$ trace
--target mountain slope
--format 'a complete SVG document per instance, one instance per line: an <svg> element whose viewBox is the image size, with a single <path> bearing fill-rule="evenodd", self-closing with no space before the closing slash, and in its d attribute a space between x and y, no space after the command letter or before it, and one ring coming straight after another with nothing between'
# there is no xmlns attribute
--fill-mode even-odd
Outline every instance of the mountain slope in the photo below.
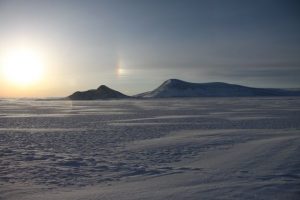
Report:
<svg viewBox="0 0 300 200"><path fill-rule="evenodd" d="M146 98L154 98L177 97L229 97L233 96L237 97L250 96L299 96L300 92L298 91L287 90L279 89L255 88L238 85L219 82L205 83L191 83L176 79L170 79L165 81L162 85L152 91L136 95L135 97Z"/></svg>
<svg viewBox="0 0 300 200"><path fill-rule="evenodd" d="M93 90L84 91L82 92L78 91L67 97L68 99L75 100L88 100L107 99L116 99L125 98L129 98L129 96L123 94L104 85L102 85L98 88Z"/></svg>

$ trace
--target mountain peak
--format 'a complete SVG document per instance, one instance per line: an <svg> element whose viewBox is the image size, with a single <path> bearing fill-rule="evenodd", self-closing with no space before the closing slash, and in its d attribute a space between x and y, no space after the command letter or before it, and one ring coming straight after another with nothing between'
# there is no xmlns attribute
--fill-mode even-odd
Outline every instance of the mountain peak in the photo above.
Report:
<svg viewBox="0 0 300 200"><path fill-rule="evenodd" d="M78 91L69 96L68 98L72 100L88 100L107 99L114 99L129 98L129 96L123 94L104 85L101 85L96 89L85 91L82 92Z"/></svg>
<svg viewBox="0 0 300 200"><path fill-rule="evenodd" d="M178 88L185 89L191 86L192 85L194 85L194 83L191 83L187 82L177 79L169 79L164 82L163 83L163 84L157 89L162 90L169 88L169 89L174 88Z"/></svg>
<svg viewBox="0 0 300 200"><path fill-rule="evenodd" d="M96 89L99 90L111 90L111 88L110 88L105 85L101 85Z"/></svg>
<svg viewBox="0 0 300 200"><path fill-rule="evenodd" d="M178 84L186 83L187 82L177 79L170 79L166 80L163 84L163 85Z"/></svg>

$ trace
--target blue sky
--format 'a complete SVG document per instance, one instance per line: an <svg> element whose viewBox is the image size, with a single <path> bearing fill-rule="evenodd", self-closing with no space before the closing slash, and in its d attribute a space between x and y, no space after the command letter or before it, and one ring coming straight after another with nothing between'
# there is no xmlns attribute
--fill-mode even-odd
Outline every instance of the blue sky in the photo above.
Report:
<svg viewBox="0 0 300 200"><path fill-rule="evenodd" d="M98 0L66 1L10 0L6 1L0 0L0 54L11 44L20 43L39 47L47 57L48 79L43 88L37 89L36 93L45 96L64 96L75 90L82 90L92 88L97 88L101 83L129 94L133 94L153 89L163 81L170 78L177 78L195 82L204 82L221 81L259 87L300 87L300 11L300 2L295 0L227 1L209 0L205 1L197 0L114 0L104 1Z"/></svg>

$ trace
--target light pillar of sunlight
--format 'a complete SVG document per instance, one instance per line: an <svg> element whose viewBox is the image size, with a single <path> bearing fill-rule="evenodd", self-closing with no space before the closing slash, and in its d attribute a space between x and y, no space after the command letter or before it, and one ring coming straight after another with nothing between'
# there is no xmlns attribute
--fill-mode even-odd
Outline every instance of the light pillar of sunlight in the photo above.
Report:
<svg viewBox="0 0 300 200"><path fill-rule="evenodd" d="M117 75L119 78L124 76L128 74L128 70L125 68L124 63L120 58L117 63L116 70Z"/></svg>

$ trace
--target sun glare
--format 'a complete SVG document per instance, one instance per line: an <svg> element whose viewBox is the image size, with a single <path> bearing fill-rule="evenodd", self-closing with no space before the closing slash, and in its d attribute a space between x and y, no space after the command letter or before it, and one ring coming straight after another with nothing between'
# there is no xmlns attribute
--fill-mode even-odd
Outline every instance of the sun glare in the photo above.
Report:
<svg viewBox="0 0 300 200"><path fill-rule="evenodd" d="M125 76L127 76L129 72L124 63L122 59L118 59L118 61L116 67L116 73L119 78Z"/></svg>
<svg viewBox="0 0 300 200"><path fill-rule="evenodd" d="M126 71L124 69L120 68L118 68L118 72L117 70L119 76L124 75Z"/></svg>
<svg viewBox="0 0 300 200"><path fill-rule="evenodd" d="M30 49L20 48L22 49L15 49L11 51L8 52L4 57L2 63L2 67L4 76L8 81L18 85L27 85L32 84L38 81L42 76L44 68L44 64L40 55L36 52Z"/></svg>

